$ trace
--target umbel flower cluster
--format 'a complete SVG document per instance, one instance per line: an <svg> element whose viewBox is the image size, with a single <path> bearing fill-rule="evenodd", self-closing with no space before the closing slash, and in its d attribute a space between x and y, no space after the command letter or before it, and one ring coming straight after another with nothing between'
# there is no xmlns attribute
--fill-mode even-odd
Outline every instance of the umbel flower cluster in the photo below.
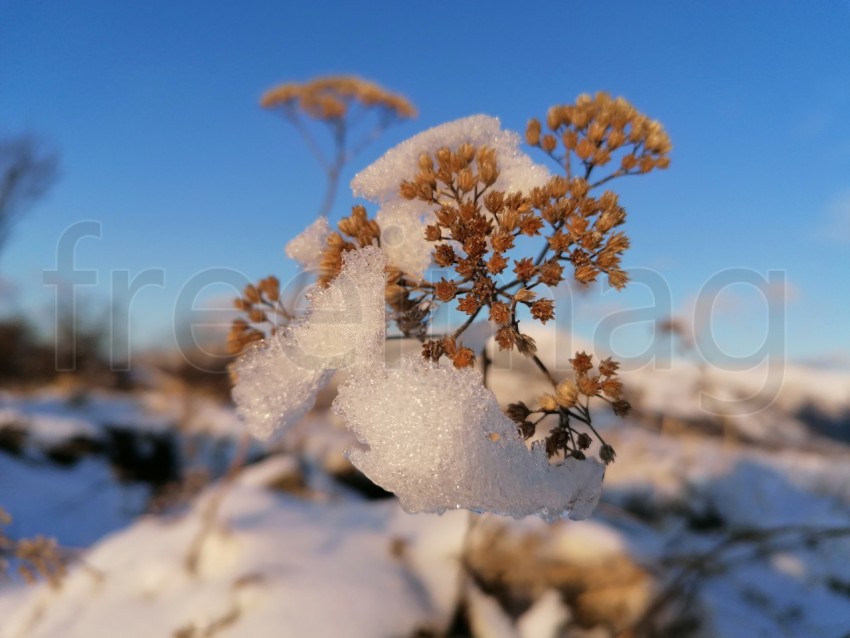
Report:
<svg viewBox="0 0 850 638"><path fill-rule="evenodd" d="M314 79L304 83L285 83L272 88L263 95L260 101L262 107L283 116L300 134L328 177L321 215L325 215L331 210L336 195L339 177L344 166L393 123L416 116L416 109L407 99L373 82L354 76L328 76ZM330 138L330 147L323 145L313 132L314 127L325 128Z"/></svg>
<svg viewBox="0 0 850 638"><path fill-rule="evenodd" d="M412 104L402 96L392 93L374 82L351 76L329 76L315 79L305 83L285 83L267 91L261 98L261 105L266 108L297 108L317 120L343 120L349 113L353 104L358 103L364 107L376 107L386 111L384 117L394 116L404 118L414 117L416 111Z"/></svg>
<svg viewBox="0 0 850 638"><path fill-rule="evenodd" d="M395 493L409 512L465 508L520 517L536 513L551 521L566 514L578 519L590 514L598 498L605 465L614 460L614 451L592 425L590 401L606 402L619 417L629 413L615 361L579 352L571 359L572 374L558 380L538 356L536 344L523 324L553 320L557 304L543 292L570 278L586 286L602 277L619 290L629 281L620 261L630 242L621 228L627 216L615 193L600 188L615 178L668 167L670 142L661 125L636 111L627 101L602 93L548 110L545 134L541 122L532 118L525 133L527 143L542 150L559 167L555 175L520 150L520 135L501 129L498 119L481 115L446 123L403 142L353 178L353 193L378 207L374 219L359 205L333 229L323 216L287 245L287 255L318 275L305 315L293 316L282 301L279 283L273 276L247 287L236 304L246 315L234 323L229 345L236 354L234 400L254 435L268 440L298 421L314 404L317 392L336 370L348 370L333 407L363 444L349 452L350 461L377 484ZM498 348L531 358L552 387L531 406L518 401L502 409L486 385L487 355L470 336L481 323L490 324ZM421 341L421 352L388 366L383 355L388 324L397 336ZM462 324L446 334L435 334L433 320L438 307L447 304L461 313Z"/></svg>

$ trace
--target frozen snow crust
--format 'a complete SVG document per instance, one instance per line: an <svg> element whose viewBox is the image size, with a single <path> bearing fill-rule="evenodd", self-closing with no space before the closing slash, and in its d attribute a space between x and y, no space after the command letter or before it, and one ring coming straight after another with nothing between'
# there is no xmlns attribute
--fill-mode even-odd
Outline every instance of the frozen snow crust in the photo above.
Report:
<svg viewBox="0 0 850 638"><path fill-rule="evenodd" d="M598 461L570 459L558 465L550 464L543 446L526 447L514 423L503 414L492 392L484 387L478 373L430 363L415 355L402 359L399 368L385 370L378 374L356 375L340 388L335 407L367 448L348 451L351 462L377 484L395 493L406 511L442 513L447 510L463 508L479 512L487 511L518 518L537 513L550 522L567 514L576 519L588 517L598 501L604 469Z"/></svg>

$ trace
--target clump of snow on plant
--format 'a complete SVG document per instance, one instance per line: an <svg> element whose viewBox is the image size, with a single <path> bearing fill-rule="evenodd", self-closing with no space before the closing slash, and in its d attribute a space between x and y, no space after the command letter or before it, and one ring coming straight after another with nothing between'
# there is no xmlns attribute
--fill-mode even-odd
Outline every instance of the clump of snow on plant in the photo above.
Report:
<svg viewBox="0 0 850 638"><path fill-rule="evenodd" d="M237 360L235 367L237 382L233 390L233 397L239 412L253 434L260 439L268 439L298 422L314 404L318 391L337 369L361 366L371 369L382 355L385 332L385 301L384 294L386 257L379 248L367 247L360 250L346 252L341 272L328 287L316 289L310 297L308 310L304 318L255 346Z"/></svg>
<svg viewBox="0 0 850 638"><path fill-rule="evenodd" d="M404 358L397 368L369 374L356 374L341 387L334 406L366 447L349 451L349 460L374 482L397 495L403 507L410 512L441 512L462 508L480 512L487 511L518 518L537 513L550 522L567 514L576 519L588 517L598 501L605 468L597 461L569 459L561 464L550 464L543 446L526 447L513 422L504 415L491 391L485 388L477 372L436 365L414 356Z"/></svg>
<svg viewBox="0 0 850 638"><path fill-rule="evenodd" d="M298 262L306 269L311 269L319 267L320 257L326 246L326 241L331 232L327 217L322 216L317 219L300 234L291 240L285 248L286 256Z"/></svg>
<svg viewBox="0 0 850 638"><path fill-rule="evenodd" d="M421 280L432 261L434 245L426 240L424 236L426 226L434 222L434 215L431 211L422 216L418 203L405 200L395 200L384 205L377 213L376 220L381 229L381 246L385 252L389 263L404 272Z"/></svg>
<svg viewBox="0 0 850 638"><path fill-rule="evenodd" d="M355 176L351 184L354 194L372 201L383 203L398 198L400 185L403 180L410 181L419 171L419 158L422 153L434 154L441 148L446 147L454 150L466 142L478 147L487 146L494 149L500 174L493 188L507 192L522 191L528 193L532 188L544 186L552 176L544 166L534 163L526 154L519 150L520 136L512 131L502 130L499 118L483 115L476 115L457 120L432 128L412 137L390 150L381 158Z"/></svg>
<svg viewBox="0 0 850 638"><path fill-rule="evenodd" d="M327 368L320 367L316 369L302 367L296 363L294 337L290 332L279 332L242 355L235 364L237 379L232 394L239 413L255 437L265 440L297 423L313 406L319 389L327 382L330 372Z"/></svg>
<svg viewBox="0 0 850 638"><path fill-rule="evenodd" d="M386 256L378 247L369 246L359 250L344 253L342 270L329 286L315 289L310 299L310 306L306 318L291 328L304 363L322 365L336 369L352 366L370 366L383 358L385 334L385 276Z"/></svg>

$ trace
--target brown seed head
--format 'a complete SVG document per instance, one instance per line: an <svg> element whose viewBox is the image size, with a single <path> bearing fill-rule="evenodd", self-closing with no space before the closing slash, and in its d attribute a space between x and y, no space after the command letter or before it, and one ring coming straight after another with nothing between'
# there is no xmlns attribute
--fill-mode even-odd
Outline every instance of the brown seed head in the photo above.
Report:
<svg viewBox="0 0 850 638"><path fill-rule="evenodd" d="M537 353L537 349L536 342L531 336L517 332L515 345L518 351L525 356L531 356Z"/></svg>
<svg viewBox="0 0 850 638"><path fill-rule="evenodd" d="M247 284L244 289L243 292L244 299L251 303L259 303L261 300L261 296L258 289L252 284Z"/></svg>
<svg viewBox="0 0 850 638"><path fill-rule="evenodd" d="M246 299L238 297L233 300L233 305L235 309L245 311L250 311L253 307L252 303Z"/></svg>
<svg viewBox="0 0 850 638"><path fill-rule="evenodd" d="M545 323L554 318L554 309L553 302L548 299L542 299L533 303L531 307L531 313L534 318L545 324Z"/></svg>
<svg viewBox="0 0 850 638"><path fill-rule="evenodd" d="M632 408L630 403L625 400L621 399L616 401L611 405L616 416L623 417L627 416L630 412Z"/></svg>
<svg viewBox="0 0 850 638"><path fill-rule="evenodd" d="M400 195L405 199L409 200L413 200L417 198L419 191L417 184L412 182L402 181L399 191Z"/></svg>
<svg viewBox="0 0 850 638"><path fill-rule="evenodd" d="M544 225L543 220L534 215L528 215L520 222L520 232L527 236L535 236L540 234L539 231Z"/></svg>
<svg viewBox="0 0 850 638"><path fill-rule="evenodd" d="M429 241L440 241L442 238L442 233L440 227L436 224L433 224L426 226L425 235L425 239Z"/></svg>
<svg viewBox="0 0 850 638"><path fill-rule="evenodd" d="M580 393L586 396L591 397L596 396L600 390L600 386L598 377L592 377L585 375L579 375L577 378L577 385Z"/></svg>
<svg viewBox="0 0 850 638"><path fill-rule="evenodd" d="M485 196L484 203L487 210L491 213L496 214L502 210L504 203L504 193L500 191L489 191Z"/></svg>
<svg viewBox="0 0 850 638"><path fill-rule="evenodd" d="M495 150L488 147L481 147L477 153L477 163L479 176L479 180L486 186L490 186L495 182L498 177L499 173L497 166Z"/></svg>
<svg viewBox="0 0 850 638"><path fill-rule="evenodd" d="M472 295L470 294L459 298L459 299L457 308L466 314L471 315L478 311L480 304L478 300Z"/></svg>
<svg viewBox="0 0 850 638"><path fill-rule="evenodd" d="M575 279L581 283L587 285L595 281L600 271L595 266L587 264L579 267L575 269Z"/></svg>
<svg viewBox="0 0 850 638"><path fill-rule="evenodd" d="M438 300L445 302L449 301L454 298L457 291L457 287L455 283L451 281L447 281L445 278L441 278L441 281L435 284L435 295Z"/></svg>
<svg viewBox="0 0 850 638"><path fill-rule="evenodd" d="M628 272L618 269L610 269L608 272L608 281L610 285L618 290L622 290L627 284L629 280Z"/></svg>
<svg viewBox="0 0 850 638"><path fill-rule="evenodd" d="M423 358L428 359L435 362L438 361L444 352L442 342L440 341L429 340L422 343L422 354Z"/></svg>
<svg viewBox="0 0 850 638"><path fill-rule="evenodd" d="M527 124L526 133L526 142L531 146L538 146L540 142L541 130L541 125L540 121L533 117Z"/></svg>
<svg viewBox="0 0 850 638"><path fill-rule="evenodd" d="M558 261L553 259L541 266L539 272L539 279L545 284L549 286L556 286L563 278L563 267Z"/></svg>
<svg viewBox="0 0 850 638"><path fill-rule="evenodd" d="M512 234L508 232L501 231L494 234L491 239L494 250L501 252L505 252L514 247L514 238Z"/></svg>
<svg viewBox="0 0 850 638"><path fill-rule="evenodd" d="M468 168L464 168L458 173L457 180L457 187L463 193L472 191L476 182L472 170Z"/></svg>
<svg viewBox="0 0 850 638"><path fill-rule="evenodd" d="M509 404L506 410L507 416L516 423L521 423L525 421L531 413L531 410L527 407L525 403L520 401L520 402Z"/></svg>
<svg viewBox="0 0 850 638"><path fill-rule="evenodd" d="M493 302L490 307L489 319L499 324L503 325L508 324L511 320L511 315L510 308L507 304L500 302Z"/></svg>
<svg viewBox="0 0 850 638"><path fill-rule="evenodd" d="M508 262L501 253L495 252L487 263L487 269L490 274L500 274L507 266Z"/></svg>
<svg viewBox="0 0 850 638"><path fill-rule="evenodd" d="M446 267L454 264L457 259L454 249L449 244L441 244L436 247L434 254L435 262L440 266Z"/></svg>
<svg viewBox="0 0 850 638"><path fill-rule="evenodd" d="M612 359L613 358L609 357L602 360L598 367L601 376L611 376L615 375L619 368L620 364Z"/></svg>
<svg viewBox="0 0 850 638"><path fill-rule="evenodd" d="M569 360L575 372L579 375L588 371L593 367L592 359L592 355L588 355L585 351L575 353L575 358Z"/></svg>
<svg viewBox="0 0 850 638"><path fill-rule="evenodd" d="M616 455L613 447L607 444L601 446L599 453L600 459L607 465L614 461Z"/></svg>
<svg viewBox="0 0 850 638"><path fill-rule="evenodd" d="M536 293L532 291L525 288L521 288L515 293L513 297L516 302L527 302L531 301L536 298Z"/></svg>
<svg viewBox="0 0 850 638"><path fill-rule="evenodd" d="M583 138L578 144L575 150L576 155L582 160L586 161L591 158L595 151L595 147L593 143L589 140L587 138Z"/></svg>
<svg viewBox="0 0 850 638"><path fill-rule="evenodd" d="M511 350L515 346L517 334L516 330L510 326L506 326L499 329L496 334L496 338L495 338L500 350Z"/></svg>
<svg viewBox="0 0 850 638"><path fill-rule="evenodd" d="M475 361L475 356L472 350L467 347L460 347L452 358L455 367L458 368L470 367L474 365Z"/></svg>
<svg viewBox="0 0 850 638"><path fill-rule="evenodd" d="M619 399L622 393L622 383L615 379L609 379L602 382L601 388L603 393L607 396L613 399Z"/></svg>
<svg viewBox="0 0 850 638"><path fill-rule="evenodd" d="M551 412L555 412L559 410L559 405L557 401L553 395L549 394L544 394L539 398L540 411Z"/></svg>
<svg viewBox="0 0 850 638"><path fill-rule="evenodd" d="M554 398L561 407L568 408L575 406L578 399L578 389L575 383L569 380L561 381L556 388Z"/></svg>
<svg viewBox="0 0 850 638"><path fill-rule="evenodd" d="M622 157L621 162L621 168L625 171L631 171L638 163L637 158L632 154L627 154Z"/></svg>
<svg viewBox="0 0 850 638"><path fill-rule="evenodd" d="M530 280L537 273L537 268L534 264L532 258L523 258L519 260L515 260L515 266L513 270L519 279L525 282Z"/></svg>
<svg viewBox="0 0 850 638"><path fill-rule="evenodd" d="M280 286L278 278L273 276L269 276L259 281L259 288L261 293L265 295L267 299L273 302L279 301L280 297Z"/></svg>

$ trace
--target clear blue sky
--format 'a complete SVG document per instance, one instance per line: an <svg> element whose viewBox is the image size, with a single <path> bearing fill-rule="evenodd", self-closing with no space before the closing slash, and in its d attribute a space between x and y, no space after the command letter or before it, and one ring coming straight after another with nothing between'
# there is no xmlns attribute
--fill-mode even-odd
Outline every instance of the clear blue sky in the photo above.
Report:
<svg viewBox="0 0 850 638"><path fill-rule="evenodd" d="M97 270L99 285L79 288L93 300L106 300L113 270L164 269L165 287L149 286L135 295L131 312L134 337L139 344L168 344L178 291L204 269L224 266L254 279L273 272L288 278L294 271L282 253L286 241L310 221L321 201L323 176L295 133L281 120L257 107L260 94L275 83L333 73L356 73L405 94L420 108L420 118L392 129L352 166L343 183L390 145L434 124L479 112L499 116L506 127L521 130L530 115L543 115L547 107L599 89L623 96L665 125L674 143L671 170L614 184L627 208L633 247L626 264L658 271L670 287L673 309L689 308L696 294L719 270L744 267L763 277L771 270L784 271L792 289L788 310L788 353L795 357L823 357L850 352L850 5L845 1L797 2L433 2L344 2L218 1L0 0L0 133L34 132L62 154L62 179L19 226L0 258L6 312L43 312L51 303L53 288L42 285L42 271L55 268L56 242L65 229L79 220L99 220L103 238L82 238L76 253L77 267ZM741 284L727 288L713 324L721 346L736 353L756 349L765 332L765 311L754 289ZM598 295L597 308L641 307L650 301L646 288L639 285L624 293ZM591 330L601 311L576 311L579 329ZM353 202L344 188L333 216L338 219ZM210 285L201 297L221 296L228 288Z"/></svg>

